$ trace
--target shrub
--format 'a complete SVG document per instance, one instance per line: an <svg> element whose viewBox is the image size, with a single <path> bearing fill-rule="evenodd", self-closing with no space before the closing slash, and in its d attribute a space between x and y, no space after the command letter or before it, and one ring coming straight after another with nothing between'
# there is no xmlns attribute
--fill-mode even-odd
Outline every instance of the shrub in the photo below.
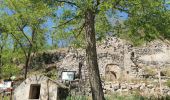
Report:
<svg viewBox="0 0 170 100"><path fill-rule="evenodd" d="M17 65L11 64L5 64L2 68L2 73L3 77L8 78L12 75L16 75L19 74L19 73L21 69L16 66Z"/></svg>
<svg viewBox="0 0 170 100"><path fill-rule="evenodd" d="M71 96L67 97L67 99L65 100L89 100L87 96Z"/></svg>

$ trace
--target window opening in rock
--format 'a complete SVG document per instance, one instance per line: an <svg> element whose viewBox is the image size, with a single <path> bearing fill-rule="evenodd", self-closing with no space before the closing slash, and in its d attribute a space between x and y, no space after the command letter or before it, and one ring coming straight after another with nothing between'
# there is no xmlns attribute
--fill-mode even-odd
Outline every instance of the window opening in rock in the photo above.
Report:
<svg viewBox="0 0 170 100"><path fill-rule="evenodd" d="M29 99L39 99L40 95L40 89L41 85L39 84L31 84L30 86Z"/></svg>

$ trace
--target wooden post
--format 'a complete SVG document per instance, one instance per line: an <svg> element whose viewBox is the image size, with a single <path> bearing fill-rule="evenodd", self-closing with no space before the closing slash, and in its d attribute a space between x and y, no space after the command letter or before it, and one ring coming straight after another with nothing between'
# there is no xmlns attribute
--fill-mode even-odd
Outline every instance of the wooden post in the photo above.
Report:
<svg viewBox="0 0 170 100"><path fill-rule="evenodd" d="M2 99L3 100L4 100L5 94L5 90L3 90Z"/></svg>
<svg viewBox="0 0 170 100"><path fill-rule="evenodd" d="M158 73L159 83L161 96L163 95L162 89L161 76L161 72L159 68Z"/></svg>
<svg viewBox="0 0 170 100"><path fill-rule="evenodd" d="M82 93L82 71L81 73L82 69L82 62L79 62L79 74L78 72L79 76L79 88L78 86L79 90L79 93Z"/></svg>
<svg viewBox="0 0 170 100"><path fill-rule="evenodd" d="M10 93L11 91L10 96L10 100L12 100L12 96L13 92L12 94L13 90L13 81L11 81L11 86Z"/></svg>

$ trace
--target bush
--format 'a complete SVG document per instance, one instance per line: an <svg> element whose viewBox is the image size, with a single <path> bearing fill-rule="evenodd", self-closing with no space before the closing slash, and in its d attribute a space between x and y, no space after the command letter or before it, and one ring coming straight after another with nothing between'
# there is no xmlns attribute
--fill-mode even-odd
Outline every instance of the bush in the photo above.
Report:
<svg viewBox="0 0 170 100"><path fill-rule="evenodd" d="M8 78L12 75L16 75L19 74L21 69L16 66L17 65L11 64L6 64L3 66L2 67L1 71L2 69L2 76L6 78Z"/></svg>
<svg viewBox="0 0 170 100"><path fill-rule="evenodd" d="M67 99L65 100L89 100L87 96L71 96L67 97Z"/></svg>

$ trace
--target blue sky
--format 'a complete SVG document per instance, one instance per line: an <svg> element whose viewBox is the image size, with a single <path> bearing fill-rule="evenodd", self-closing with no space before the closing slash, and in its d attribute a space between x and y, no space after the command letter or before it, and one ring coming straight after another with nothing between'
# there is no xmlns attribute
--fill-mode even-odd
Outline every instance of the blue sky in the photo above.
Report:
<svg viewBox="0 0 170 100"><path fill-rule="evenodd" d="M54 23L53 20L54 19L48 18L46 23L42 25L42 27L47 28L50 30L46 33L47 37L46 39L48 44L50 45L52 44L52 40L50 36L48 35L52 33L51 32L55 31L55 28L53 28L57 26L57 22ZM113 16L108 17L109 22L113 25L111 26L114 26L116 21L117 21L117 17L118 18L121 20L126 20L128 18L128 14L123 12L117 11L116 10L116 14ZM61 8L61 7L56 10L55 14L58 16L62 15L64 11L64 9L70 9L74 11L75 9L74 7L66 5L65 4L63 8ZM29 27L25 28L24 31L28 33L28 36L31 30ZM7 8L5 8L5 11L10 15L12 15L12 11L11 11ZM62 40L58 42L59 46L62 44L60 43L65 41ZM170 9L170 5L169 4L165 6L168 7L166 8ZM170 0L166 0L166 2L170 1ZM1 13L3 11L1 10L0 10ZM57 16L56 19L57 21Z"/></svg>
<svg viewBox="0 0 170 100"><path fill-rule="evenodd" d="M57 22L54 23L53 19L51 18L47 18L47 22L42 25L43 28L47 28L50 30L46 33L47 37L46 39L48 44L51 45L52 44L52 40L50 36L51 32L52 32L56 29L55 28L53 28L57 26ZM128 15L127 14L123 12L118 11L117 10L116 15L114 18L113 16L108 18L108 20L112 23L113 27L115 22L116 22L116 18L118 17L122 20L124 20L128 18ZM72 7L66 5L62 8L60 8L62 7L58 8L58 11L57 9L55 13L58 17L63 14L64 9L72 9L74 12L75 8L73 7ZM29 27L28 27L27 27L23 30L28 34L26 35L31 35L29 34L31 30ZM5 8L5 12L6 12L10 15L14 14L13 13L12 11L7 8ZM62 44L60 43L65 41L62 40L58 42L59 46ZM56 16L56 20L59 20L57 18Z"/></svg>
<svg viewBox="0 0 170 100"><path fill-rule="evenodd" d="M113 24L112 26L114 26L114 25L118 17L120 21L121 20L126 20L128 18L128 14L123 12L118 11L117 10L116 15L114 18L113 16L107 19ZM56 27L57 23L55 23L50 19L49 18L45 24L47 28L48 27L51 31L50 32L54 30L56 29L52 27ZM61 7L60 9L56 11L56 14L59 16L63 14L63 10ZM51 38L47 38L49 39L47 40L50 45L51 43ZM61 42L65 42L64 41L60 41L59 44L60 46ZM48 34L50 34L49 32Z"/></svg>

